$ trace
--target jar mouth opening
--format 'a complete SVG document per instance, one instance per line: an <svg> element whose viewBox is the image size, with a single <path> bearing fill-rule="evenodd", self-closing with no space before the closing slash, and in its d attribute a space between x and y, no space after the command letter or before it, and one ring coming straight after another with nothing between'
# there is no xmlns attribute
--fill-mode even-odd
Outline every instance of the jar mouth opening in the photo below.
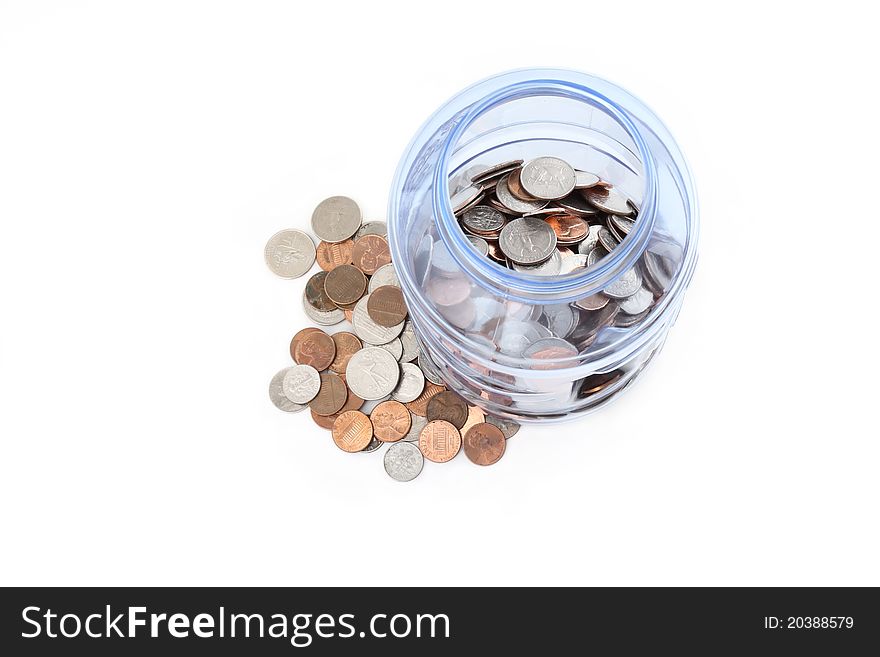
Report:
<svg viewBox="0 0 880 657"><path fill-rule="evenodd" d="M527 73L531 76L494 90L472 105L456 119L454 126L443 141L434 174L432 203L440 234L451 255L462 269L490 283L500 295L510 300L531 303L568 303L601 291L616 275L635 265L651 234L655 218L657 173L644 137L624 111L610 99L593 89L570 78L584 74L538 69L503 74L491 80ZM472 248L452 209L449 185L450 163L465 131L487 112L501 105L520 98L541 96L569 98L596 107L615 120L635 145L642 168L643 198L634 228L616 248L601 260L583 271L553 276L542 276L509 269L481 255ZM540 76L554 73L570 75L567 79Z"/></svg>

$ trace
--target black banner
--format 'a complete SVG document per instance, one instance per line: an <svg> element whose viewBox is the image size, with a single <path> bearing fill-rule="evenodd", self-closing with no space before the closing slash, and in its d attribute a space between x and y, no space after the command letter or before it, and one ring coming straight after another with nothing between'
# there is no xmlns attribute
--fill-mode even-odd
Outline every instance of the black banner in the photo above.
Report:
<svg viewBox="0 0 880 657"><path fill-rule="evenodd" d="M531 651L555 655L567 651L613 650L616 654L648 649L660 652L714 654L721 650L797 651L801 654L863 654L864 649L878 650L880 606L876 589L751 589L561 589L539 588L482 589L328 588L32 588L2 590L0 650L6 655L61 655L76 651L91 655L158 654L165 656L199 654L336 655L380 651L384 655L447 655L459 649L482 649L527 654Z"/></svg>

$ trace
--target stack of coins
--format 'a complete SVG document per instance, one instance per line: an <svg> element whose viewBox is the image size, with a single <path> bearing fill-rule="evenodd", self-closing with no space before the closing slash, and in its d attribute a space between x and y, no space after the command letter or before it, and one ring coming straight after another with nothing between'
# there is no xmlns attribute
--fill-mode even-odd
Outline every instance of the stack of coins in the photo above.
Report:
<svg viewBox="0 0 880 657"><path fill-rule="evenodd" d="M309 408L312 419L320 427L330 430L333 442L344 452L371 453L388 443L383 459L386 473L396 481L410 481L421 473L425 459L438 463L448 462L463 450L467 458L479 465L495 464L505 452L506 441L518 431L518 423L490 416L447 389L435 365L420 351L391 259L384 221L362 222L361 210L352 199L336 195L321 202L313 213L310 226L320 240L316 248L310 234L294 229L284 230L271 237L265 248L265 260L272 272L287 279L305 275L317 261L321 270L309 277L302 295L303 310L314 323L329 328L307 327L295 333L288 348L294 364L279 371L271 380L268 394L274 406L292 414Z"/></svg>
<svg viewBox="0 0 880 657"><path fill-rule="evenodd" d="M479 254L517 272L538 276L558 276L580 273L600 262L621 244L637 223L639 212L635 203L614 186L593 173L578 170L558 157L539 157L528 161L512 160L490 166L476 165L452 176L450 182L451 206L465 235ZM467 307L465 328L472 337L490 341L495 350L507 356L549 360L574 357L589 351L605 327L624 329L638 325L664 295L674 274L676 258L664 251L664 245L656 240L642 255L636 265L598 293L569 304L537 305L530 317L506 316L502 311L484 312L482 306ZM625 373L617 370L591 376L579 382L575 392L578 398L593 396L617 383ZM457 326L457 315L443 314Z"/></svg>

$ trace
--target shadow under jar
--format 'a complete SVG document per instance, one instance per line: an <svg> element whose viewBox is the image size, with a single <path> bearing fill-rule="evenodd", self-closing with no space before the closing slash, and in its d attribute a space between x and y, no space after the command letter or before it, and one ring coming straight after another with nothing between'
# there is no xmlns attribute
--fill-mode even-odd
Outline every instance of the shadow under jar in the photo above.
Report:
<svg viewBox="0 0 880 657"><path fill-rule="evenodd" d="M418 132L400 162L391 191L388 222L389 244L419 345L451 389L492 414L522 422L550 422L576 417L608 402L631 383L659 351L677 315L697 261L698 217L694 186L682 154L664 125L644 104L624 90L602 79L573 71L536 69L501 74L464 90L439 109ZM593 173L632 203L634 220L618 245L591 266L552 276L511 269L475 248L454 212L450 196L468 187L481 170L505 162L555 156L581 171ZM623 304L619 295L607 294L638 278L642 303ZM589 224L608 221L607 215L583 216ZM648 307L632 315L620 308L638 309ZM577 243L565 246L577 254Z"/></svg>

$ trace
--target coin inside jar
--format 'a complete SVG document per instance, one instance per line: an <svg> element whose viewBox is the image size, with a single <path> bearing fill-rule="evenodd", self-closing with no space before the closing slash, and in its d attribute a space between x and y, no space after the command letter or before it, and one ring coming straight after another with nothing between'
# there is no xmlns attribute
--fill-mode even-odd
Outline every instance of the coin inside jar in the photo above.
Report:
<svg viewBox="0 0 880 657"><path fill-rule="evenodd" d="M363 413L359 411L348 411L338 416L332 428L332 437L336 445L345 452L359 452L368 446L373 436L373 429L370 419Z"/></svg>
<svg viewBox="0 0 880 657"><path fill-rule="evenodd" d="M327 296L338 306L345 306L357 302L361 297L366 289L367 282L363 271L353 265L342 264L329 271L324 281L324 285Z"/></svg>
<svg viewBox="0 0 880 657"><path fill-rule="evenodd" d="M477 465L487 466L495 463L503 456L506 445L506 439L501 429L489 423L474 424L463 437L463 447L466 457Z"/></svg>
<svg viewBox="0 0 880 657"><path fill-rule="evenodd" d="M391 256L388 244L385 237L378 235L364 235L355 241L352 253L352 263L365 274L370 275L374 274L379 268L391 262Z"/></svg>
<svg viewBox="0 0 880 657"><path fill-rule="evenodd" d="M384 442L395 442L407 435L411 425L410 411L401 403L392 399L378 404L369 415L374 429L374 436Z"/></svg>
<svg viewBox="0 0 880 657"><path fill-rule="evenodd" d="M335 344L331 337L320 329L305 329L295 335L291 343L291 355L296 363L303 365L309 365L320 371L327 369L335 356Z"/></svg>
<svg viewBox="0 0 880 657"><path fill-rule="evenodd" d="M367 306L368 313L374 322L385 327L393 327L403 322L407 315L407 310L404 300L402 290L396 286L387 285L378 288L370 294Z"/></svg>

